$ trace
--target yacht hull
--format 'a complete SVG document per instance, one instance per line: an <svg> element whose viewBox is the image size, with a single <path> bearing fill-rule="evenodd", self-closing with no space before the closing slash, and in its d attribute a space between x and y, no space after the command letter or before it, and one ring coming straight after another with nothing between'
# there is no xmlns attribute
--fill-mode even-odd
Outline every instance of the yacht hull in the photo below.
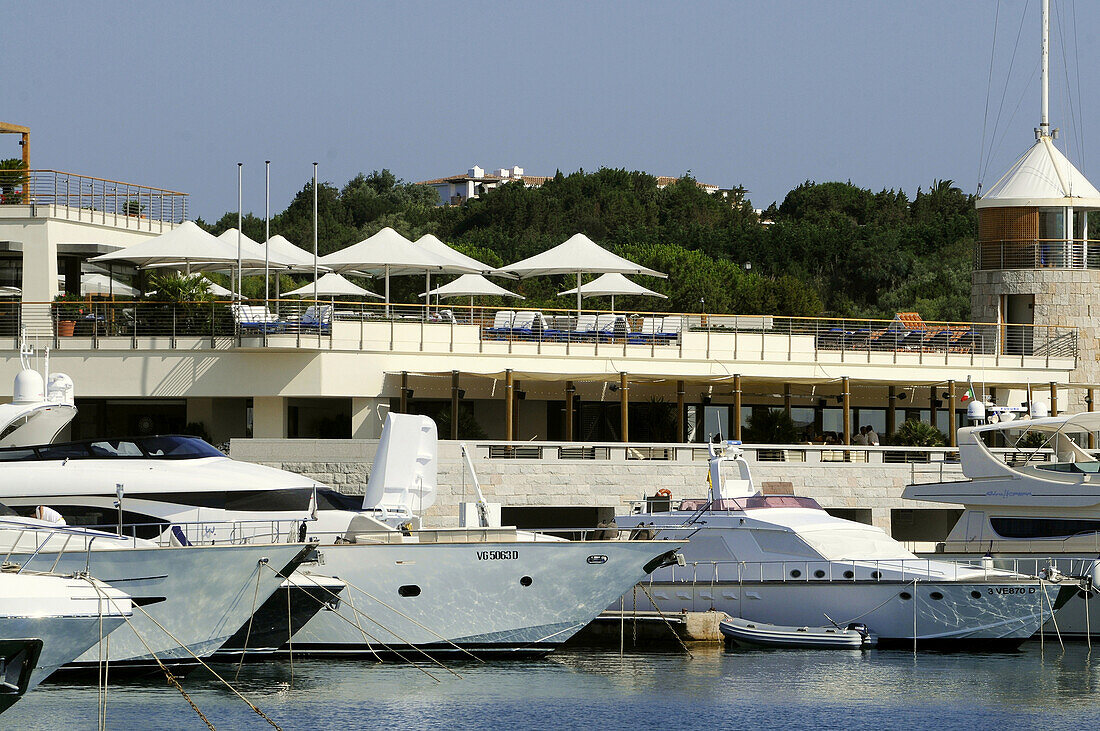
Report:
<svg viewBox="0 0 1100 731"><path fill-rule="evenodd" d="M0 638L34 638L42 641L42 648L26 691L31 690L57 670L99 643L101 636L107 636L123 624L124 617L117 615L104 617L101 624L98 616L70 616L12 617L0 619Z"/></svg>
<svg viewBox="0 0 1100 731"><path fill-rule="evenodd" d="M326 607L293 636L293 651L320 654L391 653L412 647L441 652L469 651L543 655L567 640L597 616L607 604L668 559L680 543L641 541L546 542L525 542L369 544L330 545L319 549L321 566L309 569L348 582L336 611Z"/></svg>
<svg viewBox="0 0 1100 731"><path fill-rule="evenodd" d="M911 647L915 638L919 646L1013 648L1032 636L1059 605L1059 587L1017 580L1007 581L918 581L838 582L824 581L802 582L645 582L645 591L630 592L625 598L626 611L658 608L664 612L717 610L742 619L781 625L816 626L832 621L843 627L852 622L864 623L884 646L901 643Z"/></svg>
<svg viewBox="0 0 1100 731"><path fill-rule="evenodd" d="M59 573L85 572L133 597L134 609L129 622L112 633L105 645L111 665L156 668L158 659L167 665L195 663L193 655L207 657L231 637L284 581L275 571L295 569L311 549L300 544L276 544L112 549L60 554L43 552L32 558L14 552L9 560L39 568L53 567ZM98 633L85 652L65 664L64 670L96 669L100 662ZM263 558L273 571L260 563Z"/></svg>

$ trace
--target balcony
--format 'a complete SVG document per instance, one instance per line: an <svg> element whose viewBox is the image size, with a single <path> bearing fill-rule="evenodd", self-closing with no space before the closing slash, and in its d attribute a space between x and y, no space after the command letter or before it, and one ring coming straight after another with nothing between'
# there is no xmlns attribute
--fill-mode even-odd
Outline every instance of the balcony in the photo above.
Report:
<svg viewBox="0 0 1100 731"><path fill-rule="evenodd" d="M52 170L31 170L26 172L22 181L17 181L0 196L0 209L31 217L42 215L80 222L108 225L127 229L157 232L170 230L174 225L187 219L189 194L154 187Z"/></svg>
<svg viewBox="0 0 1100 731"><path fill-rule="evenodd" d="M975 244L974 267L978 270L1018 269L1100 269L1100 239L1015 239L983 241Z"/></svg>

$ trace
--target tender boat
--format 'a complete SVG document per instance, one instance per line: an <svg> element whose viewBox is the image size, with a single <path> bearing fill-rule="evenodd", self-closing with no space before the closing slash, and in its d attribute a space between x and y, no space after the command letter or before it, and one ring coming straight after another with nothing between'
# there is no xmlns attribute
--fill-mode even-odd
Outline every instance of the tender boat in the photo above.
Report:
<svg viewBox="0 0 1100 731"><path fill-rule="evenodd" d="M1072 586L1054 586L1033 576L969 564L918 558L876 527L832 517L811 499L790 495L765 495L757 490L738 443L729 442L720 450L713 445L708 475L710 497L661 505L651 498L646 504L651 511L616 517L618 528L689 542L682 550L687 565L659 568L639 589L624 596L625 607L647 610L653 605L665 612L716 610L750 621L809 628L827 622L843 626L856 621L867 625L883 645L963 647L1015 647L1028 638L1077 590Z"/></svg>
<svg viewBox="0 0 1100 731"><path fill-rule="evenodd" d="M1001 416L998 422L959 428L957 441L964 480L936 481L906 486L903 498L963 506L963 512L945 540L936 546L934 557L965 559L1047 575L1054 582L1064 576L1086 577L1092 586L1081 588L1056 617L1059 631L1071 638L1100 633L1100 603L1096 597L1100 576L1100 463L1094 453L1082 446L1100 429L1100 411L1050 417L1010 419Z"/></svg>
<svg viewBox="0 0 1100 731"><path fill-rule="evenodd" d="M13 569L0 570L0 713L63 665L70 662L119 628L132 614L131 600L125 593L91 578L52 574L18 573Z"/></svg>
<svg viewBox="0 0 1100 731"><path fill-rule="evenodd" d="M741 645L761 647L797 648L816 649L865 649L877 645L877 637L870 633L864 625L855 623L845 628L824 626L820 627L796 627L775 625L738 618L730 618L719 623L719 629L725 637Z"/></svg>

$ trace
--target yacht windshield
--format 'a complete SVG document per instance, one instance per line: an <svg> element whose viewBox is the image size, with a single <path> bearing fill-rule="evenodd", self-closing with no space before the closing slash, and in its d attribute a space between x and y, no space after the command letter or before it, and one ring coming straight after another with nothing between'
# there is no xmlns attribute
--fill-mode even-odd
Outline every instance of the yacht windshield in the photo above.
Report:
<svg viewBox="0 0 1100 731"><path fill-rule="evenodd" d="M107 439L59 443L23 448L0 448L0 461L132 458L179 459L192 459L208 457L226 457L223 453L197 437L189 436L170 435L127 439Z"/></svg>
<svg viewBox="0 0 1100 731"><path fill-rule="evenodd" d="M800 537L809 544L828 560L903 559L914 559L918 557L908 551L899 543L881 531L868 527L849 527L839 528L831 527L799 530Z"/></svg>

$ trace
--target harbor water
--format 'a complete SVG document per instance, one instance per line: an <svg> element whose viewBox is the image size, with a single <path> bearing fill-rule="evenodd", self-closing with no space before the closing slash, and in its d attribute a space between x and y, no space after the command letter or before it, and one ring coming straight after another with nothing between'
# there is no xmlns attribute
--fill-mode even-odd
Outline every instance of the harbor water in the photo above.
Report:
<svg viewBox="0 0 1100 731"><path fill-rule="evenodd" d="M1019 652L991 654L723 649L717 646L692 647L692 653L630 653L621 658L616 651L565 650L540 660L447 663L459 678L436 666L429 669L439 682L407 664L353 660L301 659L243 666L235 686L285 729L417 728L828 728L1095 727L1100 720L1100 646L1093 653L1081 642L1060 651L1056 643L1029 642ZM206 728L178 692L158 678L109 686L107 720L109 728ZM23 729L96 728L98 694L95 685L48 683L28 695L2 717L2 727ZM217 728L266 728L270 727L207 672L198 670L182 680L194 702ZM232 680L236 666L219 664L217 671Z"/></svg>

